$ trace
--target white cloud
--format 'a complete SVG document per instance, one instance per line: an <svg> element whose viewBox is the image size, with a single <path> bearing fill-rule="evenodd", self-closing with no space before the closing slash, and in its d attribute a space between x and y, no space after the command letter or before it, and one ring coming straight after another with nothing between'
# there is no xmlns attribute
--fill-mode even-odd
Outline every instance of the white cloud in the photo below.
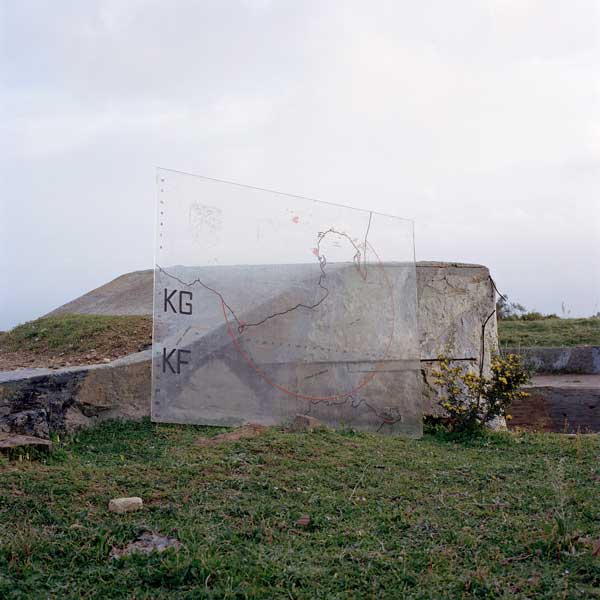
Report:
<svg viewBox="0 0 600 600"><path fill-rule="evenodd" d="M4 313L0 328L40 313L122 271L151 265L153 169L158 164L417 218L418 257L487 262L510 295L539 309L557 312L563 300L580 313L590 313L600 297L600 283L589 272L600 263L598 246L600 163L600 61L598 4L592 0L476 0L404 2L178 2L176 6L156 1L47 3L25 1L2 5L2 74L0 142L4 180L3 213L11 225L4 233L0 261L10 256L11 273L34 272L48 294L24 289L19 308ZM43 228L49 221L61 236L51 235ZM28 240L22 253L13 251Z"/></svg>

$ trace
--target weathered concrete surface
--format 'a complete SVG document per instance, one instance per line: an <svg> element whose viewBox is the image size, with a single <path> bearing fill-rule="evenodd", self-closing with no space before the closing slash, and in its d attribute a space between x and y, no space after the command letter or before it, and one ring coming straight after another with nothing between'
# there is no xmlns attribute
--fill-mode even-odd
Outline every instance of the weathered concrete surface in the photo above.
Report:
<svg viewBox="0 0 600 600"><path fill-rule="evenodd" d="M137 419L150 414L150 375L151 353L147 351L108 364L60 369L33 369L0 373L0 430L46 437L49 432L88 426L107 418ZM421 368L424 415L436 412L434 393L428 385L431 370L438 355L444 353L473 365L478 362L483 322L494 309L495 303L492 285L487 267L455 263L417 263L417 290ZM107 314L152 314L153 290L153 271L141 271L125 275L58 309L54 313L77 312ZM485 330L484 363L488 366L491 353L497 349L496 319L492 316ZM379 380L383 393L405 394L410 390L391 387L383 372ZM368 368L368 364L356 363L352 368L359 370ZM312 375L307 372L298 376Z"/></svg>
<svg viewBox="0 0 600 600"><path fill-rule="evenodd" d="M502 348L502 354L516 354L521 355L525 366L534 372L539 373L586 374L600 374L600 346L577 346L573 347L508 347Z"/></svg>
<svg viewBox="0 0 600 600"><path fill-rule="evenodd" d="M600 375L540 375L534 377L526 390L531 396L513 404L510 408L512 418L509 422L509 427L546 431L573 433L579 432L583 433L600 432Z"/></svg>
<svg viewBox="0 0 600 600"><path fill-rule="evenodd" d="M483 341L483 355L484 373L489 373L490 359L493 354L498 352L498 338L495 312L495 292L489 271L485 266L457 263L419 262L417 268L418 321L420 332L420 347L423 383L423 414L439 414L435 392L433 388L431 371L435 368L438 356L442 354L474 367L478 366ZM483 332L483 325L488 318L487 323Z"/></svg>
<svg viewBox="0 0 600 600"><path fill-rule="evenodd" d="M328 263L325 278L318 264L173 267L157 272L155 306L161 307L155 315L155 353L152 414L153 421L233 426L251 422L267 425L286 424L297 414L310 414L333 428L342 424L358 429L417 436L422 435L422 415L418 333L416 321L416 275L414 263L389 263L371 266L363 273L351 262ZM190 304L188 315L162 309L167 291L186 290ZM175 348L185 350L187 364L177 373L165 368L164 353Z"/></svg>
<svg viewBox="0 0 600 600"><path fill-rule="evenodd" d="M59 369L26 369L0 373L0 431L46 438L54 431L71 431L80 427L85 427L106 419L119 418L137 420L149 414L151 354L149 350L107 364Z"/></svg>

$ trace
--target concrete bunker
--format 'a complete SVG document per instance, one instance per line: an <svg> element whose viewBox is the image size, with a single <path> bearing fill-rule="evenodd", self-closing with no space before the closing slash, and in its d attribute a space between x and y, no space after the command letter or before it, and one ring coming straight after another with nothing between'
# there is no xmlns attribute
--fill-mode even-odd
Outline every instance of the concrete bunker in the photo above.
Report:
<svg viewBox="0 0 600 600"><path fill-rule="evenodd" d="M27 369L0 373L0 431L46 436L52 431L69 430L112 418L137 419L150 415L150 386L151 352L146 351L106 364L58 369ZM477 365L483 351L484 368L488 370L490 357L498 348L496 320L492 317L483 331L482 324L495 309L495 293L488 269L481 265L435 262L418 262L416 266L419 349L419 380L410 392L422 407L423 415L436 414L435 394L431 384L431 372L440 353L445 353L453 359ZM50 314L72 313L122 315L151 315L153 298L153 271L148 270L126 274L57 309Z"/></svg>

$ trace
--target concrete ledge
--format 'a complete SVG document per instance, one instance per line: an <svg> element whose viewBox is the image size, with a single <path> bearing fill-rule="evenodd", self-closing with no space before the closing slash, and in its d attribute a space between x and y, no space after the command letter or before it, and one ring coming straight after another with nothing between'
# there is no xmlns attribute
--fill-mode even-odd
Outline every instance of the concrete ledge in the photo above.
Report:
<svg viewBox="0 0 600 600"><path fill-rule="evenodd" d="M521 428L533 430L568 433L587 433L600 432L600 376L596 375L547 375L534 377L531 384L526 390L531 396L512 405L510 411L513 418L509 422L509 428Z"/></svg>
<svg viewBox="0 0 600 600"><path fill-rule="evenodd" d="M574 347L513 347L501 348L502 355L517 354L522 356L526 367L537 373L591 374L600 374L600 346L576 346Z"/></svg>
<svg viewBox="0 0 600 600"><path fill-rule="evenodd" d="M79 427L86 427L103 420L119 418L136 420L149 415L150 401L150 384L151 350L146 350L106 364L58 369L25 369L0 373L0 431L47 438L52 431L71 431Z"/></svg>

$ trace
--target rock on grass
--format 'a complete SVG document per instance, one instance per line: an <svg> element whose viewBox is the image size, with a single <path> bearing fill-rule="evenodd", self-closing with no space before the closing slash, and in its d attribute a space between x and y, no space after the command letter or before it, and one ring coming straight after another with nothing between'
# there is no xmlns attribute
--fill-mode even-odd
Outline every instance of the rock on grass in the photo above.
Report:
<svg viewBox="0 0 600 600"><path fill-rule="evenodd" d="M121 514L128 512L139 510L143 507L143 502L141 498L137 497L125 497L119 498L111 499L108 506L109 510L116 513Z"/></svg>
<svg viewBox="0 0 600 600"><path fill-rule="evenodd" d="M311 433L319 429L324 429L325 425L320 421L314 417L309 416L307 415L297 414L289 427L290 431L297 432L306 432Z"/></svg>
<svg viewBox="0 0 600 600"><path fill-rule="evenodd" d="M124 548L113 547L110 553L110 557L114 559L118 559L134 553L149 554L155 551L160 553L170 548L177 550L181 547L181 543L177 539L164 536L148 531L141 534L135 541L128 544Z"/></svg>

